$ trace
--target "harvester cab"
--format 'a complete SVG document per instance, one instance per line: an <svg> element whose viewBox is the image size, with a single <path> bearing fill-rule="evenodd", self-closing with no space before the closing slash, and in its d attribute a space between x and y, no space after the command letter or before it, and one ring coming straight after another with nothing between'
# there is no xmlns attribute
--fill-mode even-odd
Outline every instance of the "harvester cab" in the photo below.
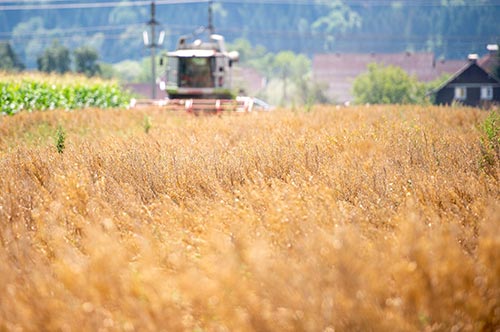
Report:
<svg viewBox="0 0 500 332"><path fill-rule="evenodd" d="M239 58L238 52L227 52L223 36L215 34L210 34L207 42L197 38L194 34L191 36L183 36L178 40L176 50L171 52L166 53L166 76L165 89L168 95L169 99L234 99L234 93L232 90L232 69L233 63L237 62Z"/></svg>

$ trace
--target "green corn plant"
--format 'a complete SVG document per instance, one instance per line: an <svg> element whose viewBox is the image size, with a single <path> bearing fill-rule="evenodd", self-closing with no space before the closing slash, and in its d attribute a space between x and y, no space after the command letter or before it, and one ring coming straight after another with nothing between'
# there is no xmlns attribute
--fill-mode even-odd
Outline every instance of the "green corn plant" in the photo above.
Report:
<svg viewBox="0 0 500 332"><path fill-rule="evenodd" d="M129 104L130 98L129 93L121 89L119 85L115 82L96 79L91 80L85 77L76 75L58 76L54 75L30 74L23 74L15 76L11 74L0 73L0 113L10 115L14 114L21 111L41 111L55 109L63 109L67 110L89 108L87 107L108 108L114 108L125 107Z"/></svg>
<svg viewBox="0 0 500 332"><path fill-rule="evenodd" d="M493 110L484 121L481 127L482 135L480 144L481 150L481 158L480 163L483 168L487 170L494 168L500 159L500 112L496 110Z"/></svg>
<svg viewBox="0 0 500 332"><path fill-rule="evenodd" d="M64 152L65 147L65 143L66 135L64 130L60 124L57 129L56 136L56 148L58 153L61 154Z"/></svg>
<svg viewBox="0 0 500 332"><path fill-rule="evenodd" d="M152 126L151 119L149 116L145 115L143 122L143 127L146 134L148 134Z"/></svg>

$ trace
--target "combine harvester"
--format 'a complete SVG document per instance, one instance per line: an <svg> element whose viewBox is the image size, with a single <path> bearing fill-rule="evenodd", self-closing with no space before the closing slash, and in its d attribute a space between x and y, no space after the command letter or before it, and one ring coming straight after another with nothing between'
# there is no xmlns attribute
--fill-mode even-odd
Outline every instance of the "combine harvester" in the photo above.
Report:
<svg viewBox="0 0 500 332"><path fill-rule="evenodd" d="M233 64L239 61L239 55L237 51L230 52L226 51L224 37L214 33L212 22L212 10L210 1L209 6L209 23L208 28L200 28L192 34L180 37L177 43L176 50L163 55L160 60L160 66L166 64L165 81L160 82L160 89L165 90L168 96L163 104L170 110L183 110L198 115L202 113L219 114L225 111L244 112L249 112L257 110L271 110L267 104L255 98L244 96L238 96L232 87L232 72ZM208 40L202 40L199 36L208 32Z"/></svg>

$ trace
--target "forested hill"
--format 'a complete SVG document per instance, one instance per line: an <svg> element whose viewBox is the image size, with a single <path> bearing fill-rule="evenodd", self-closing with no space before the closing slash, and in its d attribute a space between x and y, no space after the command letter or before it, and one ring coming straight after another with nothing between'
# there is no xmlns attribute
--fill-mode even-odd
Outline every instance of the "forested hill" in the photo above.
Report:
<svg viewBox="0 0 500 332"><path fill-rule="evenodd" d="M242 37L247 39L254 45L261 45L270 51L290 50L310 55L320 52L362 52L433 51L438 57L453 58L462 58L469 53L483 53L486 44L500 42L500 0L405 0L399 1L377 0L256 0L252 1L216 0L214 4L214 21L216 32L225 35L229 41ZM137 59L149 54L142 41L142 33L146 28L145 22L149 21L150 7L147 1L71 1L67 0L11 1L1 0L0 5L0 40L10 42L27 67L35 67L37 56L55 39L71 49L81 45L88 45L97 49L104 61L115 62L127 59ZM196 28L207 23L207 1L179 0L157 0L157 19L167 34L164 49L172 49L178 36L191 32Z"/></svg>

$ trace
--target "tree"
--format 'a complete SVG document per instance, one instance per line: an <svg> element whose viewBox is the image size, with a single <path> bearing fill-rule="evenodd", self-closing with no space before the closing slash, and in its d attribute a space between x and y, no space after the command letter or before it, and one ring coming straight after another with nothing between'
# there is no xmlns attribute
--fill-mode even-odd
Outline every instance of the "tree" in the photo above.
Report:
<svg viewBox="0 0 500 332"><path fill-rule="evenodd" d="M103 62L99 63L100 72L99 76L104 79L112 79L117 77L117 74L112 64L106 63L101 63Z"/></svg>
<svg viewBox="0 0 500 332"><path fill-rule="evenodd" d="M274 79L275 84L279 82L281 93L281 98L279 102L282 105L298 104L311 103L316 101L318 96L316 89L311 82L311 62L309 58L302 54L296 54L290 51L282 51L275 55L272 55L272 60L268 70L269 74L268 78ZM276 84L273 90L276 90Z"/></svg>
<svg viewBox="0 0 500 332"><path fill-rule="evenodd" d="M241 63L245 63L252 58L252 53L254 52L253 48L251 44L247 39L242 38L238 38L233 41L233 43L228 43L227 45L227 49L233 51L238 51L239 55L239 60Z"/></svg>
<svg viewBox="0 0 500 332"><path fill-rule="evenodd" d="M275 55L272 65L272 72L277 78L281 79L283 83L282 104L287 103L289 86L287 85L290 81L298 86L301 81L306 80L306 75L310 72L311 66L310 60L305 56L300 54L298 55L290 51L282 51Z"/></svg>
<svg viewBox="0 0 500 332"><path fill-rule="evenodd" d="M140 81L139 76L142 75L143 70L140 63L137 61L129 60L125 60L120 62L113 65L113 70L117 78L122 82L131 82L136 83Z"/></svg>
<svg viewBox="0 0 500 332"><path fill-rule="evenodd" d="M286 103L287 97L287 84L289 79L292 74L292 63L295 56L293 52L289 51L283 51L276 55L274 59L273 67L273 71L275 75L283 81L283 88L282 103Z"/></svg>
<svg viewBox="0 0 500 332"><path fill-rule="evenodd" d="M253 68L263 73L267 73L272 66L273 54L267 52L266 48L261 45L253 46L250 41L244 38L237 38L231 43L227 43L226 49L232 51L238 51L239 55L239 63Z"/></svg>
<svg viewBox="0 0 500 332"><path fill-rule="evenodd" d="M354 80L353 91L356 103L385 104L397 104L420 103L425 100L425 86L417 81L414 77L408 75L405 71L398 67L392 66L385 67L376 63L368 64L368 71L360 75Z"/></svg>
<svg viewBox="0 0 500 332"><path fill-rule="evenodd" d="M52 44L49 48L45 49L44 53L37 58L37 62L38 70L46 72L51 72L64 73L70 71L70 66L71 62L69 49L59 44L58 40L54 40Z"/></svg>
<svg viewBox="0 0 500 332"><path fill-rule="evenodd" d="M31 37L38 34L45 35L47 31L43 28L43 18L34 16L36 17L25 18L26 20L16 25L12 31L12 45L18 49L19 55L23 62L27 68L32 68L36 66L36 56L43 51L41 38Z"/></svg>
<svg viewBox="0 0 500 332"><path fill-rule="evenodd" d="M0 42L0 69L7 70L21 70L25 68L24 64L20 61L17 55L11 47L10 43L6 42Z"/></svg>
<svg viewBox="0 0 500 332"><path fill-rule="evenodd" d="M112 9L108 16L108 24L116 25L123 24L129 24L132 22L140 22L147 14L147 10L144 8L134 8L127 6L122 5L124 4L119 4Z"/></svg>
<svg viewBox="0 0 500 332"><path fill-rule="evenodd" d="M117 63L113 65L113 73L116 78L123 82L136 83L147 83L151 82L151 61L150 57L144 57L139 61L127 60Z"/></svg>
<svg viewBox="0 0 500 332"><path fill-rule="evenodd" d="M96 50L90 47L86 46L82 46L74 50L73 52L75 64L75 71L78 73L83 73L89 77L97 75L101 73L101 69L99 64L97 62L99 56Z"/></svg>
<svg viewBox="0 0 500 332"><path fill-rule="evenodd" d="M339 0L335 0L328 3L328 10L326 15L318 18L311 26L313 31L317 33L322 33L326 35L324 48L328 50L331 48L334 40L334 35L345 33L349 30L361 27L361 17L348 6Z"/></svg>

